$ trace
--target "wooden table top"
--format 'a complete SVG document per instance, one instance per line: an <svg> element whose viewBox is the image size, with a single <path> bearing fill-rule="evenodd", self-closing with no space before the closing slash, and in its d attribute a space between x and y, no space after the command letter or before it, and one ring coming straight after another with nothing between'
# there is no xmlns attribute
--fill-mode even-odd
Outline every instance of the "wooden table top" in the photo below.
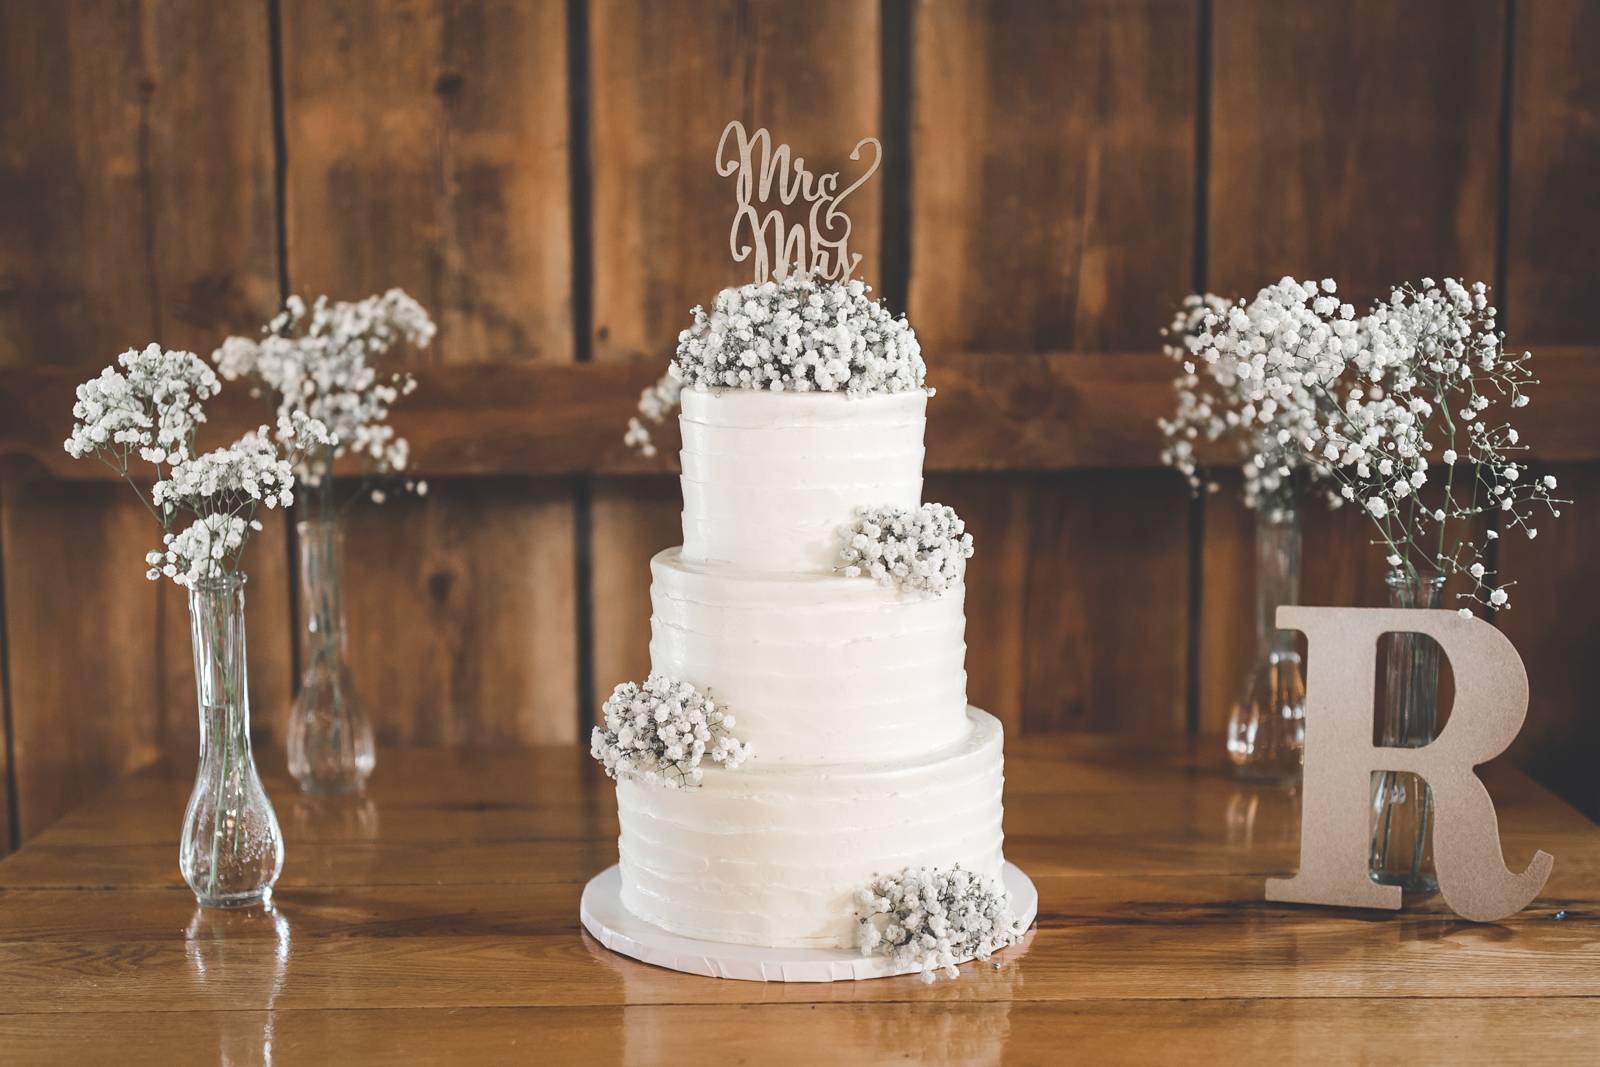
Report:
<svg viewBox="0 0 1600 1067"><path fill-rule="evenodd" d="M762 984L685 976L610 955L578 927L581 886L616 858L613 788L578 751L385 751L366 798L314 800L295 793L275 753L261 759L285 832L287 858L273 913L202 912L177 874L177 836L191 768L153 769L122 781L0 863L0 1062L151 1063L642 1063L1137 1062L1166 1058L1294 1062L1307 1059L1517 1060L1591 1060L1600 1040L1600 829L1513 769L1490 766L1485 775L1500 812L1508 863L1519 869L1539 846L1557 857L1546 893L1520 916L1493 926L1457 921L1435 900L1394 915L1264 904L1263 878L1294 866L1298 801L1285 790L1234 784L1213 757L1215 742L1143 753L1102 738L1013 740L1007 751L1007 855L1033 876L1041 896L1040 921L1018 948L931 986L909 977L827 985Z"/></svg>

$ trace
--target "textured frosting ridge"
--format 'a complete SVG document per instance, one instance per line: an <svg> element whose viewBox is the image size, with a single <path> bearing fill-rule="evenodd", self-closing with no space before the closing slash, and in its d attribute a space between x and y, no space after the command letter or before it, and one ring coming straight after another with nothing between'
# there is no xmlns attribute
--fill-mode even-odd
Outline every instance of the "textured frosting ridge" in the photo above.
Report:
<svg viewBox="0 0 1600 1067"><path fill-rule="evenodd" d="M707 770L701 789L668 791L629 779L618 783L623 904L639 917L684 936L747 944L849 947L854 935L852 894L875 874L916 865L961 866L998 880L1002 863L1001 798L1003 779L1000 723L983 711L968 709L965 736L954 745L920 759L826 767Z"/></svg>
<svg viewBox="0 0 1600 1067"><path fill-rule="evenodd" d="M694 685L736 713L735 735L751 744L759 762L835 763L920 756L947 747L966 731L963 588L935 598L906 594L868 580L830 575L758 575L685 560L677 549L668 549L652 559L652 667L656 671Z"/></svg>
<svg viewBox="0 0 1600 1067"><path fill-rule="evenodd" d="M839 528L849 524L857 507L889 505L915 509L921 498L926 395L923 391L853 397L844 394L685 389L681 396L683 523L683 553L686 559L725 563L754 572L829 572L837 560Z"/></svg>

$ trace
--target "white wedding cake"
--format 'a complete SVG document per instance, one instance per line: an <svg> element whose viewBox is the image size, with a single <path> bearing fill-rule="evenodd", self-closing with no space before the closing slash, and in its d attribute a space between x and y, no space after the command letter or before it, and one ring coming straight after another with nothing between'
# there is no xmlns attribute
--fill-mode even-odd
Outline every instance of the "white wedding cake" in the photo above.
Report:
<svg viewBox="0 0 1600 1067"><path fill-rule="evenodd" d="M682 335L673 371L681 390L683 544L652 559L651 673L702 694L732 720L726 732L747 748L746 759L726 761L706 729L654 761L618 758L617 732L596 731L596 753L617 776L621 902L631 914L671 933L704 940L765 946L852 947L858 943L858 895L877 876L907 869L956 867L997 888L1002 874L1002 729L996 718L966 704L964 558L971 550L957 519L947 549L925 552L929 519L921 499L927 391L919 348L908 326L867 297L864 285L789 280L726 290ZM884 545L896 515L915 523L922 508L923 542Z"/></svg>

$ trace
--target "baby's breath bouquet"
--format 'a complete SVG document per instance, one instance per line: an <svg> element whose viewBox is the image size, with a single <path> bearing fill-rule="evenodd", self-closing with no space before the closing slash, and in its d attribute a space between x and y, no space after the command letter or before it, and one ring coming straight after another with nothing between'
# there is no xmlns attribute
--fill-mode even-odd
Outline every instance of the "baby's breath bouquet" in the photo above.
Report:
<svg viewBox="0 0 1600 1067"><path fill-rule="evenodd" d="M398 288L354 302L333 302L319 296L309 308L299 296L289 297L282 312L265 327L262 338L229 337L212 356L224 379L247 379L255 395L269 396L280 418L312 417L328 425L336 441L303 457L296 473L315 492L314 505L296 526L307 660L290 718L287 745L291 773L309 792L352 792L360 789L374 766L373 731L357 697L345 656L340 529L332 466L346 451L360 457L373 484L362 487L375 503L384 502L387 484L425 495L427 482L403 478L409 459L409 443L388 424L392 404L415 388L415 378L404 372L380 373L373 363L403 342L424 349L434 337L435 326L422 306Z"/></svg>
<svg viewBox="0 0 1600 1067"><path fill-rule="evenodd" d="M1302 454L1299 441L1318 425L1324 398L1315 390L1300 382L1267 397L1261 394L1254 361L1258 355L1308 339L1341 352L1360 342L1354 307L1340 300L1333 280L1303 284L1286 280L1246 302L1206 294L1188 297L1168 328L1165 352L1182 367L1174 383L1177 405L1173 417L1159 421L1167 443L1161 458L1186 476L1193 490L1218 488L1199 466L1196 444L1226 444L1242 471L1243 503L1255 513L1254 565L1254 655L1230 712L1226 743L1235 772L1246 779L1289 780L1300 774L1304 731L1304 669L1292 635L1276 629L1276 608L1298 602L1301 550L1301 499L1320 478L1319 466Z"/></svg>
<svg viewBox="0 0 1600 1067"><path fill-rule="evenodd" d="M276 441L264 426L226 447L195 455L195 435L205 420L204 403L221 390L215 372L193 353L164 350L153 343L141 351L131 349L118 357L117 364L77 388L73 430L64 447L73 458L95 457L129 484L161 528L164 548L146 554L146 576L154 581L164 576L187 588L236 576L241 554L250 535L262 529L257 510L287 507L294 501L294 467L308 451L327 446L333 439L322 422L298 412L280 417ZM134 475L138 462L147 463L154 480L148 497Z"/></svg>
<svg viewBox="0 0 1600 1067"><path fill-rule="evenodd" d="M1164 353L1181 368L1173 384L1176 404L1173 417L1157 420L1166 442L1161 461L1183 473L1193 490L1215 492L1219 486L1212 476L1200 468L1196 445L1224 443L1235 456L1242 475L1242 493L1245 506L1279 519L1296 506L1296 495L1316 473L1313 466L1304 461L1294 441L1316 422L1317 400L1305 389L1291 390L1280 400L1258 403L1252 381L1241 372L1237 360L1199 358L1200 340L1221 323L1246 323L1250 318L1252 307L1209 293L1188 296L1165 331ZM1329 280L1326 293L1315 298L1314 306L1296 305L1300 327L1313 318L1336 315L1341 319L1350 319L1354 309L1333 299L1333 283Z"/></svg>
<svg viewBox="0 0 1600 1067"><path fill-rule="evenodd" d="M1315 286L1286 279L1264 291L1244 316L1209 316L1190 346L1207 364L1227 363L1247 386L1245 396L1264 413L1309 394L1316 416L1305 425L1279 430L1277 439L1336 486L1339 497L1360 507L1370 520L1389 566L1413 581L1464 577L1458 598L1501 609L1509 604L1508 585L1494 571L1488 545L1510 530L1535 538L1538 517L1560 515L1553 476L1533 477L1519 456L1527 449L1508 416L1528 403L1528 388L1538 383L1529 369L1530 354L1506 351L1484 285L1425 279L1418 285L1401 285L1358 321L1341 311L1335 320L1312 321L1299 312L1333 302L1315 295Z"/></svg>
<svg viewBox="0 0 1600 1067"><path fill-rule="evenodd" d="M94 456L131 485L163 533L163 548L147 553L147 578L168 578L188 590L202 745L200 765L186 814L180 849L180 869L201 905L231 907L267 901L282 865L283 851L277 819L257 776L250 747L243 576L239 560L251 534L262 529L257 510L287 507L293 503L294 467L307 450L328 446L333 439L321 422L298 411L281 415L275 436L264 426L229 446L197 454L194 437L205 420L204 403L221 389L215 373L199 356L154 345L121 354L116 365L78 387L73 426L64 448L75 458ZM145 463L155 480L147 496L133 471Z"/></svg>
<svg viewBox="0 0 1600 1067"><path fill-rule="evenodd" d="M327 516L335 506L331 464L348 451L362 458L370 472L382 477L403 476L409 461L409 445L388 423L392 403L416 389L415 378L404 372L380 373L372 362L403 342L426 349L436 330L424 307L398 288L354 302L332 302L320 295L309 308L300 297L291 295L259 339L229 336L212 356L224 380L248 379L253 395L269 396L280 418L298 412L324 422L338 443L303 458L298 472L304 484L317 489L319 510ZM426 493L425 482L405 481L405 489ZM381 504L386 492L380 485L369 492Z"/></svg>
<svg viewBox="0 0 1600 1067"><path fill-rule="evenodd" d="M1205 363L1231 365L1259 413L1307 394L1316 404L1311 424L1279 433L1280 442L1296 451L1367 517L1390 571L1387 580L1392 607L1438 608L1447 580L1457 578L1459 611L1470 617L1473 603L1497 611L1510 605L1509 583L1498 572L1493 544L1507 534L1536 538L1540 519L1561 515L1554 476L1536 476L1522 458L1527 448L1509 419L1529 402L1530 354L1507 351L1485 284L1426 278L1397 288L1357 320L1312 285L1286 278L1264 291L1243 315L1209 315L1189 346ZM1428 848L1432 793L1426 783L1407 772L1376 775L1371 876L1378 882L1424 892L1436 886ZM1435 737L1439 649L1432 640L1401 631L1384 637L1380 699L1380 744L1404 747L1426 745Z"/></svg>

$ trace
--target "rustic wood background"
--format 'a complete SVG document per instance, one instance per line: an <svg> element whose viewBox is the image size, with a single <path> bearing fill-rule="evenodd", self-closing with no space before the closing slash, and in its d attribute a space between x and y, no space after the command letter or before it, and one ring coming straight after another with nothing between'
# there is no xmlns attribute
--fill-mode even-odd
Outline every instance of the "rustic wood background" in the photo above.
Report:
<svg viewBox="0 0 1600 1067"><path fill-rule="evenodd" d="M1154 415L1170 403L1157 332L1188 290L1249 291L1284 274L1333 277L1363 300L1397 280L1454 274L1493 282L1513 343L1534 347L1547 380L1526 434L1578 503L1534 543L1506 539L1500 560L1520 585L1504 624L1529 662L1535 704L1514 758L1592 813L1600 809L1590 665L1600 653L1599 495L1600 320L1592 314L1600 239L1600 81L1589 45L1600 37L1600 5L1586 0L1063 0L1059 3L721 0L116 0L49 3L0 0L0 665L4 702L0 850L32 835L103 782L196 737L186 611L178 591L141 577L153 529L130 492L62 454L73 383L148 339L206 354L228 333L254 331L288 291L351 298L400 284L435 312L441 336L413 365L424 383L399 420L433 486L428 496L356 511L347 552L352 665L383 742L466 744L576 740L611 683L646 673L648 555L679 537L671 461L630 457L619 438L637 392L661 368L690 307L744 276L723 251L732 198L710 160L725 121L768 126L810 160L837 167L860 135L879 134L888 155L874 195L854 201L865 275L919 330L940 395L931 410L928 494L968 515L980 548L968 581L971 696L1017 731L1219 731L1248 645L1250 519L1227 494L1192 502L1178 477L1155 467ZM291 529L275 523L251 551L252 700L261 734L279 737L296 675ZM1378 603L1382 565L1354 514L1308 517L1305 602Z"/></svg>

